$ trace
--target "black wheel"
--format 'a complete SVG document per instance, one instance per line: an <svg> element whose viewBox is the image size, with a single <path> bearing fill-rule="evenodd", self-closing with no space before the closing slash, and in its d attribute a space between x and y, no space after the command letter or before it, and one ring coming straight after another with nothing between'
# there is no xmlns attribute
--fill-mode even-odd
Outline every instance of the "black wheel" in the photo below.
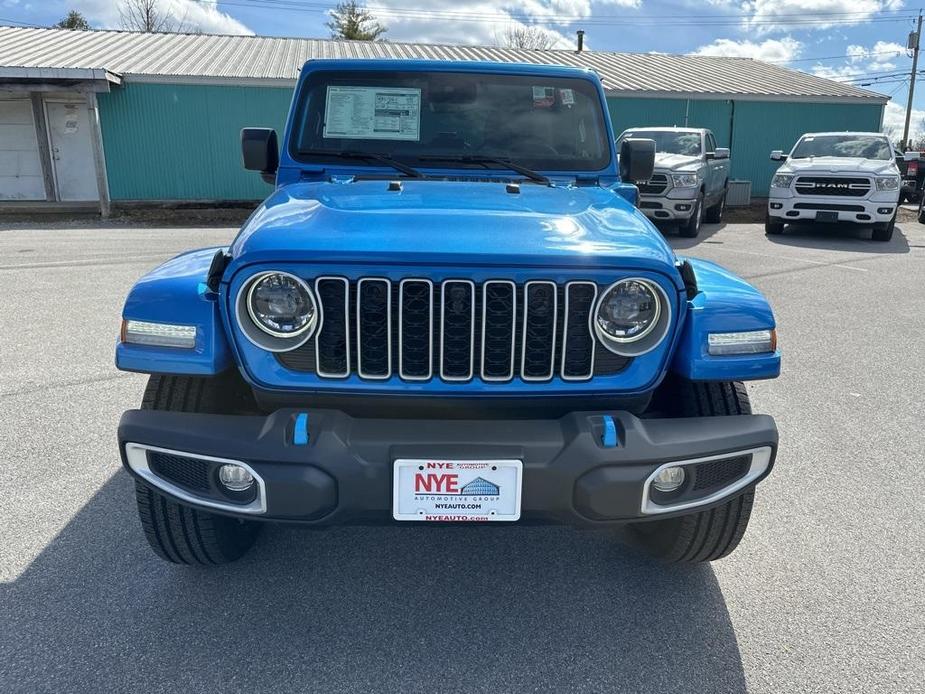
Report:
<svg viewBox="0 0 925 694"><path fill-rule="evenodd" d="M919 206L917 216L917 221L921 224L925 224L925 193L920 198L919 202Z"/></svg>
<svg viewBox="0 0 925 694"><path fill-rule="evenodd" d="M727 193L727 191L724 186L724 190L721 199L712 207L707 210L706 215L706 222L711 223L718 224L722 222L723 215L725 210Z"/></svg>
<svg viewBox="0 0 925 694"><path fill-rule="evenodd" d="M704 198L701 192L695 201L693 210L690 218L679 226L679 235L686 238L696 238L699 234L703 218L703 204Z"/></svg>
<svg viewBox="0 0 925 694"><path fill-rule="evenodd" d="M732 552L739 544L746 530L755 496L754 486L719 506L697 513L663 520L632 524L629 531L636 544L663 561L675 563L694 563L718 560ZM714 416L751 414L751 407L744 384L739 382L709 382L697 383L684 381L679 384L680 392L676 404L682 416Z"/></svg>
<svg viewBox="0 0 925 694"><path fill-rule="evenodd" d="M145 482L136 480L135 485L138 512L142 527L150 546L161 559L178 564L207 565L223 564L238 559L246 553L254 543L261 527L259 523L245 521L184 506L170 499ZM155 375L150 377L142 401L142 409L220 413L232 411L245 397L233 382L226 379Z"/></svg>
<svg viewBox="0 0 925 694"><path fill-rule="evenodd" d="M785 224L781 221L768 215L765 222L765 233L768 235L778 235L783 233Z"/></svg>
<svg viewBox="0 0 925 694"><path fill-rule="evenodd" d="M872 240L880 242L887 242L891 240L895 226L896 219L894 215L894 218L886 223L875 224L872 233Z"/></svg>

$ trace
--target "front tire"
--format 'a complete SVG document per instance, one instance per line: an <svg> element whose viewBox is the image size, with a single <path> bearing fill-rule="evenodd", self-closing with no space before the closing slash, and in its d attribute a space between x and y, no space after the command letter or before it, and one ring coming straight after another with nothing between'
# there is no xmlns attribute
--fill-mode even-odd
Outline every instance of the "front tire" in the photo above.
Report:
<svg viewBox="0 0 925 694"><path fill-rule="evenodd" d="M704 197L701 192L696 199L694 208L690 218L679 226L679 235L685 238L696 238L699 234L703 218L703 207Z"/></svg>
<svg viewBox="0 0 925 694"><path fill-rule="evenodd" d="M725 211L726 201L728 191L725 186L721 199L717 203L717 204L707 210L706 215L706 222L717 224L722 223L722 219Z"/></svg>
<svg viewBox="0 0 925 694"><path fill-rule="evenodd" d="M168 562L191 565L216 565L231 562L243 556L253 545L261 528L260 524L204 511L179 504L146 483L136 479L135 486L138 515L148 543L157 556ZM221 378L206 378L152 375L149 380L142 401L142 409L149 409L185 412L228 413L241 396L235 385Z"/></svg>
<svg viewBox="0 0 925 694"><path fill-rule="evenodd" d="M779 235L783 233L784 229L784 223L768 215L765 222L765 231L766 235Z"/></svg>
<svg viewBox="0 0 925 694"><path fill-rule="evenodd" d="M671 563L695 563L719 560L728 555L738 546L747 528L755 495L754 486L717 507L691 514L662 520L631 524L628 529L636 544L660 560ZM751 414L751 406L744 384L740 382L705 382L701 383L684 381L680 385L678 404L680 416L715 416Z"/></svg>
<svg viewBox="0 0 925 694"><path fill-rule="evenodd" d="M888 242L892 238L895 226L896 216L893 219L886 223L875 224L872 233L872 240L880 242Z"/></svg>

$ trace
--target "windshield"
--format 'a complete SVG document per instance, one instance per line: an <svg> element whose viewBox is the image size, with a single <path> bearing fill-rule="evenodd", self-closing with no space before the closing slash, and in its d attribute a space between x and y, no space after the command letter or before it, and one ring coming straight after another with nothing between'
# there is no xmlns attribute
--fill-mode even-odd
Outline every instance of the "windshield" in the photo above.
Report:
<svg viewBox="0 0 925 694"><path fill-rule="evenodd" d="M814 157L853 157L877 160L889 160L892 156L888 140L884 137L846 134L847 135L812 135L803 137L797 144L791 154L791 158L798 159Z"/></svg>
<svg viewBox="0 0 925 694"><path fill-rule="evenodd" d="M316 163L343 163L345 153L356 159L357 153L375 153L409 165L442 168L500 168L484 159L509 160L524 167L557 171L596 171L609 166L611 157L601 99L595 85L587 79L535 76L456 73L344 71L315 73L309 77L300 93L289 151L297 161Z"/></svg>
<svg viewBox="0 0 925 694"><path fill-rule="evenodd" d="M656 144L656 152L693 156L700 156L702 152L701 134L697 132L680 132L653 130L634 130L624 132L620 139L621 141L628 138L637 138L654 140Z"/></svg>

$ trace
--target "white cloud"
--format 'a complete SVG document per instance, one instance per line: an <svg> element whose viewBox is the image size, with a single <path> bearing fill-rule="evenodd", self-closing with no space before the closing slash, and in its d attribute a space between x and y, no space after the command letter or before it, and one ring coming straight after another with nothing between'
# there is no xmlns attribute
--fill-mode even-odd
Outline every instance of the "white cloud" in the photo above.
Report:
<svg viewBox="0 0 925 694"><path fill-rule="evenodd" d="M712 43L702 46L694 51L693 55L705 55L731 57L745 57L760 60L779 63L788 62L799 56L803 44L789 36L779 40L768 39L759 43L747 40L737 41L730 39L716 39Z"/></svg>
<svg viewBox="0 0 925 694"><path fill-rule="evenodd" d="M806 29L829 29L835 26L850 26L864 23L878 12L900 9L903 5L903 0L744 0L710 0L709 4L734 8L748 15L743 23L745 28L760 34L791 30L795 28ZM802 22L813 20L819 23L797 25L791 24L795 19ZM788 28L787 22L791 22Z"/></svg>
<svg viewBox="0 0 925 694"><path fill-rule="evenodd" d="M252 30L240 21L219 9L218 5L199 2L195 0L160 0L162 10L170 13L173 17L182 22L185 31L201 31L206 33L229 34L254 34ZM122 3L117 0L73 0L70 6L84 14L93 26L110 29L121 29L119 6Z"/></svg>
<svg viewBox="0 0 925 694"><path fill-rule="evenodd" d="M576 38L569 26L591 16L593 0L510 0L500 3L490 0L429 0L423 13L410 12L408 0L376 0L374 15L390 29L385 36L388 40L409 42L496 45L501 44L501 37L510 27L535 26L554 39L556 48L570 48L575 46ZM642 0L594 0L594 9L599 12L602 7L634 8L641 5ZM594 29L590 27L584 44L588 48L593 37Z"/></svg>
<svg viewBox="0 0 925 694"><path fill-rule="evenodd" d="M885 109L882 130L895 142L902 138L905 118L905 106L892 102L888 102ZM925 111L913 109L911 114L910 125L910 139L915 143L921 143L925 137Z"/></svg>

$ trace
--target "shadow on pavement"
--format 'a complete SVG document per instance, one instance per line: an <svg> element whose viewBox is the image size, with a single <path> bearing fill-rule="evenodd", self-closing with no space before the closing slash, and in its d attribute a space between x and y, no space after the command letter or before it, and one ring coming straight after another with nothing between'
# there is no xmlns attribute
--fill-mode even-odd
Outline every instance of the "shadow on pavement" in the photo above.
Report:
<svg viewBox="0 0 925 694"><path fill-rule="evenodd" d="M338 528L320 532L269 526L253 552L239 563L211 571L172 566L157 560L144 542L135 513L130 480L122 471L109 481L15 582L0 586L1 691L202 691L575 692L580 691L745 692L743 669L735 636L715 574L709 567L675 568L654 564L602 532L530 527Z"/></svg>
<svg viewBox="0 0 925 694"><path fill-rule="evenodd" d="M765 236L770 241L777 244L798 247L845 251L859 251L882 254L902 254L911 252L907 238L898 225L894 228L892 239L888 242L872 241L870 227L836 225L829 226L817 225L787 225L783 234Z"/></svg>
<svg viewBox="0 0 925 694"><path fill-rule="evenodd" d="M724 223L714 224L703 223L697 238L686 238L679 235L677 229L677 225L664 223L656 225L669 242L672 247L677 250L693 248L706 241L725 227L727 223L723 222Z"/></svg>

